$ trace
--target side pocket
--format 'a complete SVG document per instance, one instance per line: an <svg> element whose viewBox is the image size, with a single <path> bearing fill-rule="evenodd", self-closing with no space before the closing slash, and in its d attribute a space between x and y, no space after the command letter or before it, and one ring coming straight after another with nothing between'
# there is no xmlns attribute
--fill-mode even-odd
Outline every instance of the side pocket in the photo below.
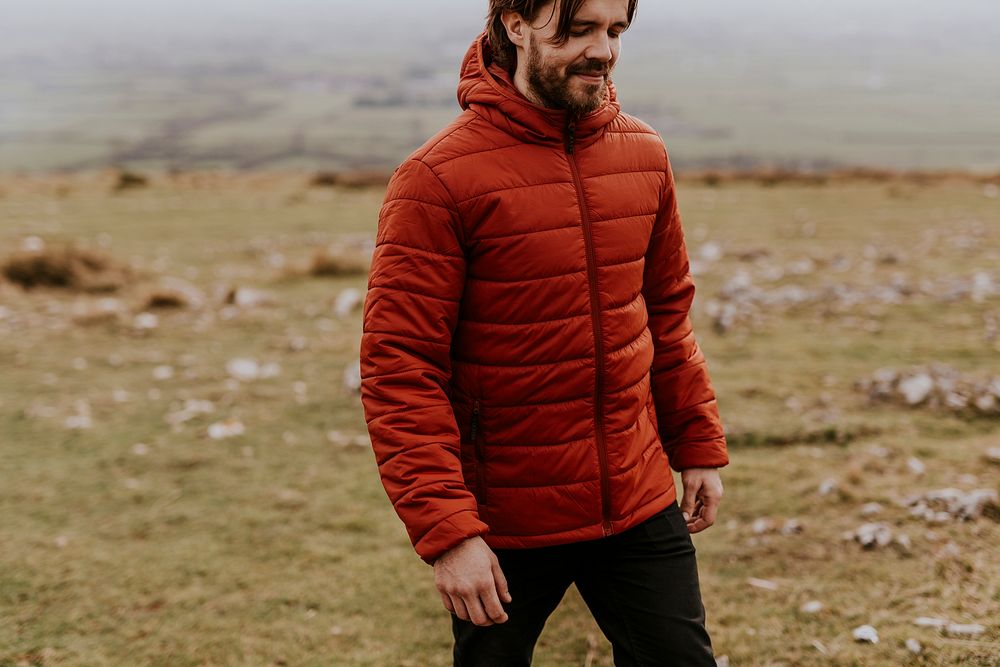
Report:
<svg viewBox="0 0 1000 667"><path fill-rule="evenodd" d="M473 442L475 455L476 487L476 494L477 502L483 505L487 504L487 499L485 469L486 465L482 430L480 422L481 409L479 400L475 399L473 404L470 433L470 438Z"/></svg>

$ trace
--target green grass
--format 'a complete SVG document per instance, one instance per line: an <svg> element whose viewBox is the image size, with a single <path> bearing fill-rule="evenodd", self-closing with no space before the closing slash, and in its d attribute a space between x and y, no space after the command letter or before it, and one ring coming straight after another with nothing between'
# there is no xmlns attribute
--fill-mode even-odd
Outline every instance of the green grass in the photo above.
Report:
<svg viewBox="0 0 1000 667"><path fill-rule="evenodd" d="M232 284L270 289L278 302L225 319L213 300L204 312L162 311L160 328L143 337L115 324L76 325L67 316L73 302L96 297L0 285L0 413L0 665L450 665L450 625L433 586L432 571L416 557L382 490L369 449L330 445L325 432L366 433L358 397L341 389L341 372L357 355L361 314L337 320L332 301L344 286L365 287L365 276L325 279L287 277L267 263L273 251L295 262L343 234L373 233L382 193L308 189L305 174L217 177L199 186L162 176L148 189L113 195L107 175L0 180L0 259L32 233L49 242L103 242L114 256L143 270L119 297L133 310L158 274L186 277L209 293ZM967 372L996 372L997 347L983 340L983 316L1000 314L1000 299L943 304L924 298L871 312L865 304L831 316L816 306L767 313L759 323L718 335L703 309L730 275L753 265L728 256L698 277L694 317L732 443L720 519L695 538L707 615L717 655L728 655L733 665L997 665L1000 652L1000 576L994 557L1000 526L989 518L928 528L891 502L910 493L949 486L999 488L1000 468L982 463L984 449L998 444L997 418L973 419L867 403L852 385L878 368L945 361ZM840 184L818 187L697 186L681 182L680 201L690 250L712 239L728 250L766 246L774 264L840 252L859 259L866 244L907 252L905 263L874 266L871 274L817 272L779 282L875 284L897 273L935 278L995 269L1000 248L1000 214L978 185L954 183L898 191L884 185ZM537 665L611 665L610 649L573 589L546 626L536 653ZM887 507L879 518L912 537L913 551L865 550L839 536L863 522L859 507L876 499ZM224 364L236 355L281 363L280 376L245 384L228 383ZM955 639L911 623L921 615L985 624L988 631L973 640ZM188 398L212 400L217 410L173 428L164 418ZM753 534L749 524L761 516L802 521L801 535ZM220 442L205 437L207 425L226 416L243 419L247 434ZM62 425L79 399L90 404L94 428L73 432ZM878 628L880 644L855 644L850 630L867 622ZM969 249L950 244L977 219L986 229ZM928 474L917 478L905 466L911 454L924 459ZM911 658L902 645L908 636L921 640L926 654ZM815 490L829 476L838 480L840 492L820 497ZM774 580L776 592L748 586L748 576ZM880 333L867 333L845 317L878 322ZM174 365L173 379L154 380L153 367ZM818 615L798 611L811 598L825 603ZM306 350L289 349L290 337L305 338ZM304 382L308 391L296 401L293 383ZM890 449L886 459L870 450L873 443ZM115 401L115 389L128 391L126 402ZM930 231L941 241L921 245Z"/></svg>

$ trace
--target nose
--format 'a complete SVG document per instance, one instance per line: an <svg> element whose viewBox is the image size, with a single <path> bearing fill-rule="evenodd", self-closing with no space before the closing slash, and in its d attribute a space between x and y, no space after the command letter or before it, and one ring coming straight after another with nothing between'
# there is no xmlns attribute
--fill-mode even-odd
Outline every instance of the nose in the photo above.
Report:
<svg viewBox="0 0 1000 667"><path fill-rule="evenodd" d="M601 62L608 63L613 59L613 53L611 41L611 37L605 32L601 31L595 31L596 35L595 39L591 41L585 53L585 57L591 60L596 60Z"/></svg>

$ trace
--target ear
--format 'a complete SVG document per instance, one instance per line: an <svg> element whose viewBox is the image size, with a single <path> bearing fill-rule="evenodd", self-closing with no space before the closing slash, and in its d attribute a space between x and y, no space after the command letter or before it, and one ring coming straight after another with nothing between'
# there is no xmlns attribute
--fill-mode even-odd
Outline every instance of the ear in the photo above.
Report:
<svg viewBox="0 0 1000 667"><path fill-rule="evenodd" d="M526 33L527 23L521 15L516 12L506 10L501 13L501 21L505 27L509 40L517 47L525 48L527 43L527 35Z"/></svg>

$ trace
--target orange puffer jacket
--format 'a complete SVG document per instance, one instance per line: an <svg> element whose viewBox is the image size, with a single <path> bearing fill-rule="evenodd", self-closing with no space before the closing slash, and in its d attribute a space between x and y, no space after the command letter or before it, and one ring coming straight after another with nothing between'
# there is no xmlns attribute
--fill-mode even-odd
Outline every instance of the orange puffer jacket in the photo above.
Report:
<svg viewBox="0 0 1000 667"><path fill-rule="evenodd" d="M535 106L519 93L506 72L491 62L488 41L480 34L464 59L458 93L463 113L404 162L393 174L381 209L364 310L361 349L362 401L381 480L419 555L429 563L465 538L479 535L495 548L528 548L598 538L628 529L667 506L677 496L670 468L719 467L728 464L726 444L704 357L695 339L688 314L694 293L668 158L660 137L647 125L621 112L612 84L603 107L574 121L565 112Z"/></svg>

